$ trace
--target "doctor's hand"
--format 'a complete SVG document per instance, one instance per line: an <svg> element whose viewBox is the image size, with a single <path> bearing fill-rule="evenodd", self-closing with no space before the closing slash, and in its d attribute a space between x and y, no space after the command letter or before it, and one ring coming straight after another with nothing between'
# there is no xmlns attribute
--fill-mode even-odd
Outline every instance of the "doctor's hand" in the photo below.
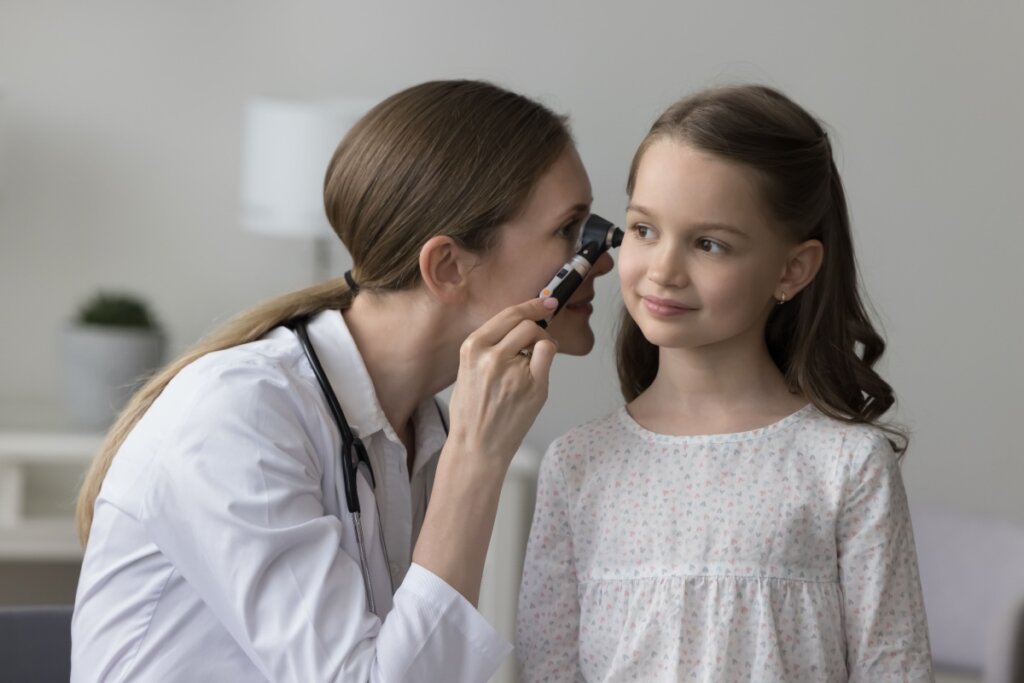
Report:
<svg viewBox="0 0 1024 683"><path fill-rule="evenodd" d="M437 466L431 497L413 555L413 561L435 574L475 605L478 601L483 568L497 510L502 483L511 461L547 397L549 373L557 347L551 336L534 321L546 318L558 303L555 299L535 299L503 310L470 335L461 346L459 369L450 404L450 431Z"/></svg>
<svg viewBox="0 0 1024 683"><path fill-rule="evenodd" d="M557 305L555 298L531 300L501 311L468 337L461 346L459 369L450 404L451 429L449 440L467 453L476 453L479 464L498 469L501 477L547 398L550 369L557 347L551 335L534 322L548 316Z"/></svg>

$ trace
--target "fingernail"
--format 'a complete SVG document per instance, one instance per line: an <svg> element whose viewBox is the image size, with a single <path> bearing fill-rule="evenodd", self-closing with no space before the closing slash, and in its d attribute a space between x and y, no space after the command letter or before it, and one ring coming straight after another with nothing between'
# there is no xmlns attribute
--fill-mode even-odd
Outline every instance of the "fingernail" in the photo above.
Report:
<svg viewBox="0 0 1024 683"><path fill-rule="evenodd" d="M557 308L558 304L558 300L553 297L549 297L544 300L543 304L545 308L554 310L553 309Z"/></svg>

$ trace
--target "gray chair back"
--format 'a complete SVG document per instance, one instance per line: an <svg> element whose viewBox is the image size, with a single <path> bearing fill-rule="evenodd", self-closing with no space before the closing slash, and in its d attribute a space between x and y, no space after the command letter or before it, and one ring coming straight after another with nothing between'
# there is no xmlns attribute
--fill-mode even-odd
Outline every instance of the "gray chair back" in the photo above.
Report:
<svg viewBox="0 0 1024 683"><path fill-rule="evenodd" d="M68 683L70 676L71 635L70 631L73 606L0 607L0 679L14 683L46 683L55 682Z"/></svg>

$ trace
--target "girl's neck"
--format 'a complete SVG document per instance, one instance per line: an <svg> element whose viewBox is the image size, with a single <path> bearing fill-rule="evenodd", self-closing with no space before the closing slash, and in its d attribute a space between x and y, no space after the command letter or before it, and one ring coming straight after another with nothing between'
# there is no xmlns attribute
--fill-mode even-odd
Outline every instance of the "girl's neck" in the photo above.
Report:
<svg viewBox="0 0 1024 683"><path fill-rule="evenodd" d="M691 349L660 349L658 374L651 386L628 406L630 414L645 428L658 433L684 435L728 433L747 431L771 424L800 409L806 402L805 398L788 390L784 377L773 361L764 343L730 348L721 345Z"/></svg>
<svg viewBox="0 0 1024 683"><path fill-rule="evenodd" d="M412 455L412 418L421 403L454 382L458 366L458 351L461 341L452 336L451 328L442 320L443 312L422 299L417 289L381 295L366 292L354 297L351 307L343 312L343 316L373 383L381 409Z"/></svg>

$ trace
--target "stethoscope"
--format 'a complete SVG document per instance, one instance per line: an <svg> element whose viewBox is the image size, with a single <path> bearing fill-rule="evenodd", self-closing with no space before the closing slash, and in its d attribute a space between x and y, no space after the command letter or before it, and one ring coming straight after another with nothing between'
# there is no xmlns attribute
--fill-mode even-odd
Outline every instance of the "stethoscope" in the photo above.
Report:
<svg viewBox="0 0 1024 683"><path fill-rule="evenodd" d="M377 612L361 520L361 509L357 486L357 475L361 469L372 490L376 488L375 476L366 450L361 440L355 437L345 417L332 386L321 364L308 335L306 317L289 321L286 326L295 332L311 367L342 437L340 457L343 477L343 487L348 510L352 517L358 547L360 567L369 608L375 614L382 616ZM377 510L379 540L388 572L392 595L394 592L394 582L390 572L390 562L378 505ZM449 429L439 406L438 410L446 433Z"/></svg>

